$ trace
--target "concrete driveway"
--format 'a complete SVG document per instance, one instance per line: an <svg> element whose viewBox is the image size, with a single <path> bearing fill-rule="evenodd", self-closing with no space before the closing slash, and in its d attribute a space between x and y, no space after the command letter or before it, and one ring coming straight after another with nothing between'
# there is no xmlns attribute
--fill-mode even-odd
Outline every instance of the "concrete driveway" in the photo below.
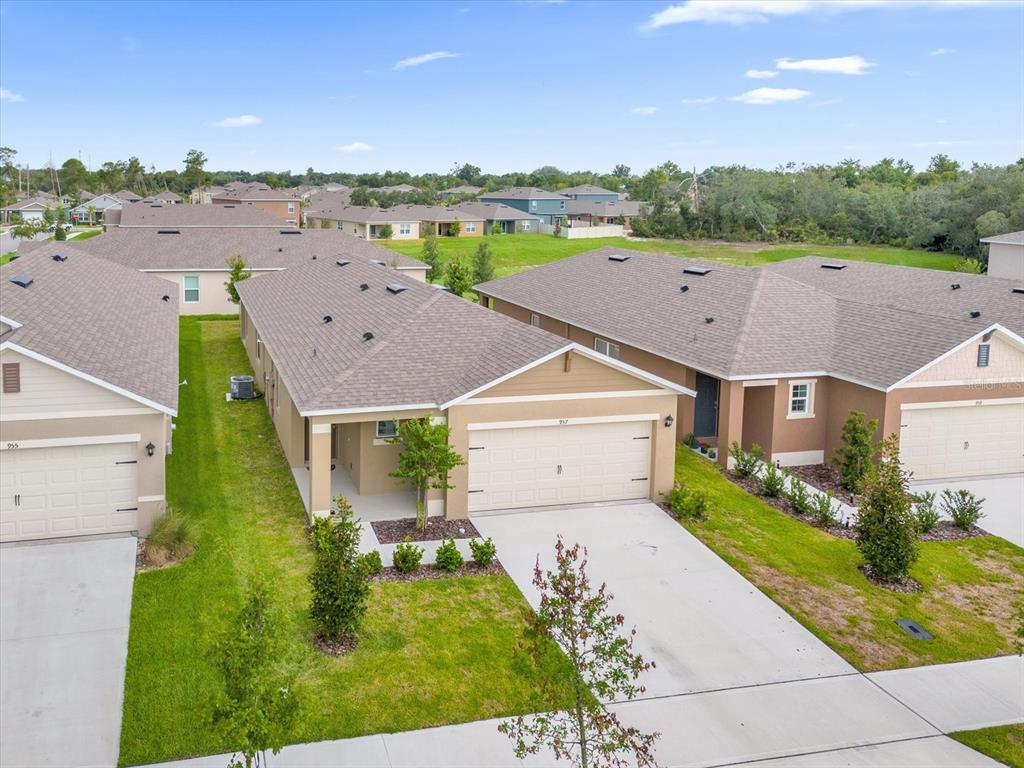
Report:
<svg viewBox="0 0 1024 768"><path fill-rule="evenodd" d="M591 579L596 585L605 580L615 597L613 608L625 616L627 625L637 625L637 648L645 657L656 660L657 667L646 676L647 697L688 693L854 673L854 669L654 504L642 503L478 516L472 520L483 536L493 536L501 562L532 605L537 605L537 595L531 584L533 566L539 551L543 567L553 564L553 547L558 533L570 544L578 542L588 547Z"/></svg>
<svg viewBox="0 0 1024 768"><path fill-rule="evenodd" d="M944 489L965 489L986 500L983 506L984 516L978 525L988 532L1006 539L1019 546L1024 547L1024 474L1017 474L985 478L976 478L914 483L911 488L915 491L933 491L940 495Z"/></svg>
<svg viewBox="0 0 1024 768"><path fill-rule="evenodd" d="M26 545L6 545L0 549L0 766L113 766L117 764L136 543L134 536Z"/></svg>

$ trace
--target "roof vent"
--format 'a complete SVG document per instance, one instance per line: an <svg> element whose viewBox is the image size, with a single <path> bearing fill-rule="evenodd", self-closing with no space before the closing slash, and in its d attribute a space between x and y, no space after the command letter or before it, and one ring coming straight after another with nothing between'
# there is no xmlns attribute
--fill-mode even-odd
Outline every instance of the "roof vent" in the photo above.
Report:
<svg viewBox="0 0 1024 768"><path fill-rule="evenodd" d="M831 263L824 263L819 266L823 269L836 270L840 270L845 269L847 265L843 264Z"/></svg>
<svg viewBox="0 0 1024 768"><path fill-rule="evenodd" d="M28 286L32 284L33 280L30 276L18 276L10 280L10 282L23 288L27 288Z"/></svg>
<svg viewBox="0 0 1024 768"><path fill-rule="evenodd" d="M689 286L685 284L680 287L680 292L685 293L689 291Z"/></svg>
<svg viewBox="0 0 1024 768"><path fill-rule="evenodd" d="M297 235L301 234L301 231L297 229L290 229L286 230L280 230L279 233L283 235Z"/></svg>
<svg viewBox="0 0 1024 768"><path fill-rule="evenodd" d="M1011 292L1017 294L1024 294L1024 287L1019 287L1017 288L1013 288L1012 287Z"/></svg>
<svg viewBox="0 0 1024 768"><path fill-rule="evenodd" d="M954 283L950 285L951 289L952 290L959 290L962 286L958 283Z"/></svg>
<svg viewBox="0 0 1024 768"><path fill-rule="evenodd" d="M386 263L382 260L377 260L375 259L371 261L378 265L382 266L386 266Z"/></svg>
<svg viewBox="0 0 1024 768"><path fill-rule="evenodd" d="M400 283L391 283L386 286L386 290L391 293L396 295L408 289L407 286Z"/></svg>
<svg viewBox="0 0 1024 768"><path fill-rule="evenodd" d="M368 284L364 283L362 283L359 287L361 292L362 291L367 291L369 288Z"/></svg>
<svg viewBox="0 0 1024 768"><path fill-rule="evenodd" d="M335 262L337 266L345 266L350 265L351 261L347 259L339 259Z"/></svg>
<svg viewBox="0 0 1024 768"><path fill-rule="evenodd" d="M714 318L712 317L705 317L705 322L706 324L710 324L714 322Z"/></svg>
<svg viewBox="0 0 1024 768"><path fill-rule="evenodd" d="M974 310L970 312L970 316L972 319L976 319L980 317L981 316L981 312L977 310Z"/></svg>
<svg viewBox="0 0 1024 768"><path fill-rule="evenodd" d="M228 205L225 205L222 207L227 208L235 208L236 206L232 204Z"/></svg>
<svg viewBox="0 0 1024 768"><path fill-rule="evenodd" d="M67 261L68 257L62 254L54 254L51 259L56 262L63 262Z"/></svg>
<svg viewBox="0 0 1024 768"><path fill-rule="evenodd" d="M326 314L323 318L323 323L326 324L331 323L333 320L332 316Z"/></svg>
<svg viewBox="0 0 1024 768"><path fill-rule="evenodd" d="M158 229L156 234L165 235L173 234L175 235L180 234L180 230L174 229Z"/></svg>
<svg viewBox="0 0 1024 768"><path fill-rule="evenodd" d="M708 274L711 270L710 268L698 267L687 267L682 271L686 274L701 276Z"/></svg>
<svg viewBox="0 0 1024 768"><path fill-rule="evenodd" d="M150 204L150 207L153 208L161 208L163 207L162 204Z"/></svg>
<svg viewBox="0 0 1024 768"><path fill-rule="evenodd" d="M608 256L608 260L616 262L624 262L628 261L631 257L630 255L616 254L612 254Z"/></svg>
<svg viewBox="0 0 1024 768"><path fill-rule="evenodd" d="M169 295L163 295L162 297L162 301L167 302L169 302L170 298Z"/></svg>
<svg viewBox="0 0 1024 768"><path fill-rule="evenodd" d="M364 341L369 341L373 339L374 338L374 334L372 332L368 331L363 333L362 337Z"/></svg>

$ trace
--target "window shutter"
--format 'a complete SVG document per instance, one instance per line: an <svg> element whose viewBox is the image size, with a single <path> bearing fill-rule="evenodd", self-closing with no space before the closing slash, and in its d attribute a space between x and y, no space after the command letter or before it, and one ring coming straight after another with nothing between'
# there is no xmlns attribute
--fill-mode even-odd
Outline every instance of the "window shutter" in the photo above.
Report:
<svg viewBox="0 0 1024 768"><path fill-rule="evenodd" d="M2 363L2 389L3 393L16 393L20 392L20 363Z"/></svg>

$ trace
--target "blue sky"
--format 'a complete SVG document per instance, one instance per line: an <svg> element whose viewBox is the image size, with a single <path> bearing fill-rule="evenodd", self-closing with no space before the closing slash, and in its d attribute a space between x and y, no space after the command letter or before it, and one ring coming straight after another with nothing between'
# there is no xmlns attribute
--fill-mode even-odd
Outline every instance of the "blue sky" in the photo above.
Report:
<svg viewBox="0 0 1024 768"><path fill-rule="evenodd" d="M1024 154L1024 2L896 3L868 0L847 3L746 0L654 2L230 3L0 2L0 143L18 149L20 161L37 165L78 155L89 165L136 155L148 166L179 167L188 148L201 148L215 169L363 171L380 170L441 171L467 161L488 171L531 170L542 165L605 171L622 162L639 171L670 159L684 167L736 163L762 167L896 156L923 166L938 151L966 162L1010 163ZM46 28L57 32L54 41L42 40Z"/></svg>

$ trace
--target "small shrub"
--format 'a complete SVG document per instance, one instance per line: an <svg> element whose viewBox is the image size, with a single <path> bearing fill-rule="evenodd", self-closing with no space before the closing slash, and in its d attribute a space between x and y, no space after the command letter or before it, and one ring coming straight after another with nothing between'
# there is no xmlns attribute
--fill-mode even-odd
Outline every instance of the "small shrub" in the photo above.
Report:
<svg viewBox="0 0 1024 768"><path fill-rule="evenodd" d="M708 451L708 457L711 459L716 459L717 457L717 449L714 447L710 447Z"/></svg>
<svg viewBox="0 0 1024 768"><path fill-rule="evenodd" d="M878 425L878 420L867 420L864 413L854 410L849 413L841 431L843 445L837 449L833 458L833 463L839 470L842 487L853 493L857 492L870 464L872 455L872 439Z"/></svg>
<svg viewBox="0 0 1024 768"><path fill-rule="evenodd" d="M328 517L318 517L313 520L310 528L309 535L312 546L316 550L320 550L327 546L329 541L331 529L333 528L333 521Z"/></svg>
<svg viewBox="0 0 1024 768"><path fill-rule="evenodd" d="M794 477L790 476L789 489L783 493L791 505L795 513L802 515L806 515L813 511L814 507L814 502L806 484Z"/></svg>
<svg viewBox="0 0 1024 768"><path fill-rule="evenodd" d="M837 519L833 505L833 495L831 491L814 496L810 501L810 511L812 515L814 524L822 528L827 528L831 527L837 523Z"/></svg>
<svg viewBox="0 0 1024 768"><path fill-rule="evenodd" d="M370 550L372 551L359 555L359 563L367 575L376 575L380 573L383 567L381 555L378 550Z"/></svg>
<svg viewBox="0 0 1024 768"><path fill-rule="evenodd" d="M161 566L173 561L181 560L191 555L195 550L194 533L191 522L169 507L163 516L157 519L150 534L145 541L145 551L147 560L154 565Z"/></svg>
<svg viewBox="0 0 1024 768"><path fill-rule="evenodd" d="M489 536L486 540L470 539L469 546L475 563L481 567L486 568L492 563L496 556L496 546Z"/></svg>
<svg viewBox="0 0 1024 768"><path fill-rule="evenodd" d="M734 441L730 447L730 453L734 461L733 471L738 478L745 478L754 475L764 458L763 449L757 444L752 444L749 451L744 451L738 442Z"/></svg>
<svg viewBox="0 0 1024 768"><path fill-rule="evenodd" d="M961 488L956 491L945 489L942 494L941 504L942 510L953 522L956 527L967 531L983 517L982 506L984 499L979 499L971 492Z"/></svg>
<svg viewBox="0 0 1024 768"><path fill-rule="evenodd" d="M696 447L697 441L693 433L689 433L685 435L682 441L683 445L684 445L690 448Z"/></svg>
<svg viewBox="0 0 1024 768"><path fill-rule="evenodd" d="M435 565L439 568L448 572L456 572L464 563L464 559L453 538L443 542L436 550L435 555Z"/></svg>
<svg viewBox="0 0 1024 768"><path fill-rule="evenodd" d="M759 481L762 495L773 498L778 496L784 491L786 474L779 467L768 461L764 471L759 478Z"/></svg>
<svg viewBox="0 0 1024 768"><path fill-rule="evenodd" d="M419 569L424 552L423 548L412 543L410 537L406 537L405 541L397 545L393 554L393 565L400 573L411 573Z"/></svg>
<svg viewBox="0 0 1024 768"><path fill-rule="evenodd" d="M674 516L680 520L703 520L707 518L708 504L706 495L698 489L687 488L683 483L677 482L665 496L667 505Z"/></svg>
<svg viewBox="0 0 1024 768"><path fill-rule="evenodd" d="M369 596L369 574L364 568L358 553L361 525L351 517L351 512L345 510L334 518L318 546L313 570L309 577L312 590L310 616L320 636L336 640L356 634L366 613Z"/></svg>
<svg viewBox="0 0 1024 768"><path fill-rule="evenodd" d="M882 442L878 463L870 466L863 484L863 500L860 506L856 526L856 545L865 561L880 579L887 581L898 581L906 576L918 557L918 521L911 507L911 499L906 490L909 475L904 471L900 462L897 439L895 435Z"/></svg>
<svg viewBox="0 0 1024 768"><path fill-rule="evenodd" d="M918 523L920 533L926 534L932 531L939 522L941 515L935 504L936 495L935 492L923 492L913 497L913 507Z"/></svg>

